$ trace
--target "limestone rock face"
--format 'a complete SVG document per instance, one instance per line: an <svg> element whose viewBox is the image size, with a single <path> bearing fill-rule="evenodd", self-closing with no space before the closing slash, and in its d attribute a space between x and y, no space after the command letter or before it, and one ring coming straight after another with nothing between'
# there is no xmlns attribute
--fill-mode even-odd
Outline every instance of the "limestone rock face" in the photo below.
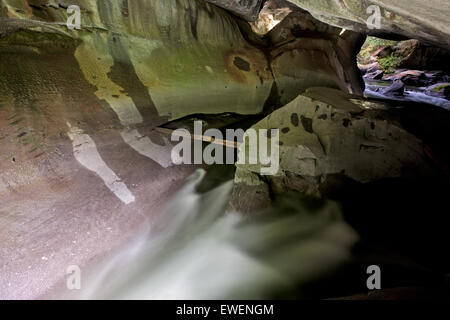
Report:
<svg viewBox="0 0 450 320"><path fill-rule="evenodd" d="M337 88L352 94L362 95L364 87L360 72L354 60L364 41L364 37L357 33L349 31L341 36L341 30L314 19L307 11L297 10L290 14L267 34L273 48L270 52L271 60L271 66L279 91L285 92L281 102L284 105L296 97L298 91L303 92L310 87L314 87L313 83L326 83L326 87Z"/></svg>
<svg viewBox="0 0 450 320"><path fill-rule="evenodd" d="M291 0L289 1L308 11L319 20L347 29L374 35L390 36L395 35L400 35L412 39L417 39L421 41L450 49L450 26L448 18L450 14L450 7L447 0L432 0L428 1L416 0L399 0L395 1L387 0L319 0ZM367 22L371 13L367 13L367 8L372 5L379 5L381 16L381 23L379 29L372 29L368 28Z"/></svg>
<svg viewBox="0 0 450 320"><path fill-rule="evenodd" d="M217 114L228 111L244 114L253 114L262 112L273 86L273 79L265 53L245 40L234 17L224 10L199 0L169 0L97 1L93 0L63 1L1 0L0 8L0 158L9 160L2 163L0 192L6 191L5 186L19 186L37 181L47 174L52 175L51 168L64 163L61 154L69 154L72 160L72 142L67 133L74 129L92 137L98 149L115 141L126 146L123 154L140 154L164 168L170 164L170 146L164 137L152 131L153 127L174 119L197 113ZM69 15L66 9L69 5L78 5L81 10L81 29L68 30L66 24ZM111 134L109 139L98 141L98 135Z"/></svg>
<svg viewBox="0 0 450 320"><path fill-rule="evenodd" d="M329 24L350 30L377 36L402 36L411 39L417 39L421 41L450 49L450 26L448 19L450 12L450 7L447 0L432 0L428 1L418 0L400 0L396 1L388 0L286 0L309 12L316 18ZM367 11L370 5L375 5L379 7L381 15L380 27L376 29L369 28L367 21L374 11ZM232 6L228 5L229 0L214 0L213 2L228 8L235 12L249 10L252 1L244 1L244 4L236 3ZM252 8L253 12L260 9L260 4L254 3ZM284 0L276 0L281 3Z"/></svg>
<svg viewBox="0 0 450 320"><path fill-rule="evenodd" d="M130 151L149 157L162 166L168 166L168 159L160 157L170 148L164 138L153 131L154 127L171 120L194 114L220 114L226 112L246 115L266 113L288 102L311 86L327 86L357 93L361 91L359 78L352 78L350 64L356 69L355 59L350 54L353 42L338 39L338 29L328 26L305 13L299 16L302 20L296 23L290 18L270 35L270 40L258 42L251 40L252 33L245 33L242 21L223 9L201 0L134 0L112 1L90 0L1 0L0 6L0 157L13 160L1 165L4 181L11 185L30 183L42 176L49 157L59 163L60 146L73 146L67 134L73 129L95 137L99 133L110 133L131 147ZM71 4L80 6L81 29L70 30L66 24L70 15L66 10ZM16 160L26 167L17 171Z"/></svg>
<svg viewBox="0 0 450 320"><path fill-rule="evenodd" d="M285 93L284 103L293 98L310 86L318 85L347 88L346 79L340 73L348 68L337 65L335 60L325 69L302 68L311 64L311 59L334 60L335 50L328 43L320 45L322 53L315 54L318 45L293 51L286 47L293 57L284 56L278 41L275 54L280 55L275 62L275 78L280 74L283 86L292 88L278 91L266 52L273 48L258 48L245 39L235 18L222 9L201 0L163 1L156 0L114 1L79 0L70 2L62 1L2 0L0 28L2 57L1 94L13 100L21 99L25 91L38 91L39 87L33 87L37 82L27 80L19 85L30 86L12 97L9 87L21 81L12 65L22 65L29 73L30 78L45 79L51 73L41 67L45 61L52 60L53 78L64 78L69 64L73 70L70 82L73 86L90 86L89 92L98 98L97 104L102 103L109 104L123 125L141 123L148 119L145 113L158 123L160 119L174 119L196 113L209 113L234 112L242 114L256 114ZM81 30L68 30L66 23L68 16L66 9L69 5L79 5L81 9ZM296 73L286 81L282 68L297 69ZM69 82L64 80L54 84L56 92ZM58 60L50 57L57 52ZM250 0L249 5L257 3Z"/></svg>
<svg viewBox="0 0 450 320"><path fill-rule="evenodd" d="M253 126L255 130L273 128L280 128L279 146L280 164L278 174L271 176L260 176L262 164L236 164L238 170L235 180L237 194L243 189L247 190L248 196L243 207L250 207L253 202L250 194L255 193L260 197L264 194L264 185L268 186L272 195L280 195L291 192L320 197L329 185L341 180L346 180L358 183L366 183L387 178L398 178L412 176L426 176L435 174L427 162L423 142L389 115L384 104L372 102L347 95L337 90L326 88L311 88L291 102ZM241 147L247 150L248 146L244 143Z"/></svg>
<svg viewBox="0 0 450 320"><path fill-rule="evenodd" d="M91 92L114 109L122 123L140 122L145 115L138 116L134 109L142 108L152 113L153 117L178 118L193 113L217 113L225 110L246 114L253 114L261 111L272 87L273 78L267 66L267 60L262 51L249 44L243 37L233 18L225 11L204 2L195 0L143 1L73 1L69 3L81 7L81 30L68 30L65 24L68 16L65 2L44 1L5 1L1 2L4 17L0 23L3 35L2 42L2 64L21 64L30 71L29 77L45 78L48 71L41 68L38 61L51 59L48 55L55 52L54 47L58 48L59 61L66 59L66 63L53 60L53 68L58 70L58 77L64 77L68 64L73 64L74 84L92 86ZM6 66L2 66L1 81L13 83L15 79ZM235 62L240 60L247 67L241 68ZM60 47L71 44L71 48ZM56 88L64 84L58 83Z"/></svg>

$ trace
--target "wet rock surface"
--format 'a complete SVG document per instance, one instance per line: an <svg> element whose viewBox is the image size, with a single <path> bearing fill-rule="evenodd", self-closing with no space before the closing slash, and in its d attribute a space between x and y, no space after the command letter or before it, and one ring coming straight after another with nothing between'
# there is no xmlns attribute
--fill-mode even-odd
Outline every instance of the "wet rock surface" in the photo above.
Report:
<svg viewBox="0 0 450 320"><path fill-rule="evenodd" d="M383 78L384 74L385 73L381 70L377 70L375 71L366 73L365 75L364 73L364 78L366 79L379 80Z"/></svg>
<svg viewBox="0 0 450 320"><path fill-rule="evenodd" d="M388 41L369 37L358 56L358 66L366 83L366 95L386 99L403 99L411 101L418 101L443 107L447 109L450 107L450 102L445 92L445 83L449 81L448 66L441 61L448 61L448 50L423 44L416 40L400 41ZM404 89L401 84L404 83Z"/></svg>
<svg viewBox="0 0 450 320"><path fill-rule="evenodd" d="M395 79L390 87L383 89L381 93L387 96L403 96L404 94L405 88L405 84L402 80L398 79Z"/></svg>
<svg viewBox="0 0 450 320"><path fill-rule="evenodd" d="M430 86L426 88L428 94L433 96L440 97L440 98L450 100L450 83L437 83L437 84Z"/></svg>

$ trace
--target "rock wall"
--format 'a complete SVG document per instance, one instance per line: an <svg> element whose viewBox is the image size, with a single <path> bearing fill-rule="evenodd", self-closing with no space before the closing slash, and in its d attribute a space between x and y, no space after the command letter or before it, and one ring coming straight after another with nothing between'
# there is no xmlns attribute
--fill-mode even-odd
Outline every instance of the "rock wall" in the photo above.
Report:
<svg viewBox="0 0 450 320"><path fill-rule="evenodd" d="M416 0L398 0L396 1L386 0L291 0L289 1L308 11L315 17L320 20L346 29L365 33L377 36L402 36L408 38L417 39L423 42L450 49L450 25L447 20L450 14L450 7L447 0L432 0L428 1ZM369 29L367 23L368 19L371 14L367 12L367 8L371 5L377 5L380 7L381 17L380 29Z"/></svg>
<svg viewBox="0 0 450 320"><path fill-rule="evenodd" d="M4 63L13 56L15 60L9 62L28 66L32 77L44 78L47 73L35 61L43 60L43 55L54 53L57 48L61 60L63 56L83 75L76 81L95 88L90 90L99 100L110 105L123 124L140 123L142 119L133 108L152 109L152 115L172 119L195 113L217 113L226 111L244 114L254 114L262 111L268 99L273 97L274 78L267 57L266 49L257 47L245 40L234 18L222 10L201 1L192 0L174 1L113 1L109 2L80 0L69 2L81 6L82 29L69 31L66 26L68 1L21 1L3 0L0 27ZM339 86L345 88L345 79L338 74L340 67L335 65L327 70L315 70L310 85ZM16 81L13 74L8 74L6 65L2 71L3 96L11 95L6 87ZM309 61L296 58L287 62L301 73L303 65L308 65ZM306 71L300 78L309 79L312 72ZM64 63L59 69L60 76L66 72ZM333 55L332 49L324 48L326 54ZM302 87L296 90L295 96L306 88ZM325 78L334 78L333 84ZM58 67L55 62L52 68Z"/></svg>
<svg viewBox="0 0 450 320"><path fill-rule="evenodd" d="M78 81L98 88L92 91L99 100L105 101L117 112L121 121L127 124L133 121L141 122L132 104L139 108L138 100L160 117L177 118L192 113L217 113L225 110L247 114L260 112L269 94L273 79L267 67L267 61L263 53L245 41L233 19L224 11L202 2L193 0L178 1L71 1L82 8L82 30L68 31L64 24L67 19L66 6L48 7L48 0L37 6L25 1L3 1L2 6L7 9L6 15L10 18L0 23L10 36L2 38L3 46L9 44L8 51L39 46L41 51L53 51L52 46L60 47L60 38L66 39L66 43L73 43L72 49L63 51L67 60L72 60L83 76ZM24 52L13 55L18 64L35 64L37 73L44 72L35 61L42 59L42 53L28 52L24 62L19 62ZM235 59L243 59L249 66L249 70L242 70L234 63ZM43 33L47 36L47 43L31 40ZM11 82L15 80L2 72L3 80ZM61 64L60 73L68 73ZM118 110L128 104L127 110ZM17 31L11 35L11 29ZM135 120L127 119L135 116Z"/></svg>
<svg viewBox="0 0 450 320"><path fill-rule="evenodd" d="M3 173L13 170L5 182L21 185L42 175L39 167L44 155L54 159L58 153L54 148L59 143L72 145L67 132L75 130L94 135L100 132L114 132L135 151L147 155L151 149L151 157L166 167L168 159L160 159L161 149L167 151L166 141L152 131L155 126L188 115L202 113L215 114L230 112L247 115L268 112L288 102L311 86L327 86L357 93L362 93L360 79L355 60L352 56L353 41L346 42L338 36L339 30L322 23L305 13L298 17L302 21L288 20L270 35L270 39L259 39L251 30L249 25L220 8L200 0L140 0L106 1L84 0L71 1L39 0L0 0L0 128L1 158L18 160L24 166L23 160L32 161L18 171L14 161L5 163ZM69 30L66 25L68 5L79 5L81 9L81 29Z"/></svg>
<svg viewBox="0 0 450 320"><path fill-rule="evenodd" d="M266 35L270 40L272 49L270 53L272 70L280 91L285 92L280 101L283 105L296 98L298 92L302 92L318 83L325 83L327 87L340 89L345 92L362 96L364 90L364 86L355 58L364 41L365 37L357 33L351 31L341 34L341 30L314 19L307 11L297 10L288 15L284 20L277 25Z"/></svg>
<svg viewBox="0 0 450 320"><path fill-rule="evenodd" d="M366 34L383 37L403 37L411 39L417 39L423 42L450 49L450 26L447 19L450 14L450 7L447 0L432 0L428 1L416 0L400 0L396 1L386 0L275 0L279 3L290 2L311 13L315 18L332 25ZM370 5L376 5L380 8L381 18L380 28L369 28L367 22L373 12L366 11ZM254 6L250 9L251 2L246 1L244 6L240 3L224 7L238 14L243 10L260 10L259 3L254 3ZM227 4L229 0L214 0L213 2L219 5Z"/></svg>
<svg viewBox="0 0 450 320"><path fill-rule="evenodd" d="M450 59L450 51L444 49L423 44L416 40L400 41L393 49L394 54L403 58L396 67L401 68L407 68L419 70L425 70L429 69L440 70L450 72L450 65L447 63Z"/></svg>

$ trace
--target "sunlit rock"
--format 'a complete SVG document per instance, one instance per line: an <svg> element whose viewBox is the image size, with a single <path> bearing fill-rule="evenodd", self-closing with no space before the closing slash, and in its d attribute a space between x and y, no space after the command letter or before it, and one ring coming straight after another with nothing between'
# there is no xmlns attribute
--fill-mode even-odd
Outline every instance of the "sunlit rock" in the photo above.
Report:
<svg viewBox="0 0 450 320"><path fill-rule="evenodd" d="M232 0L204 0L214 4L228 10L241 17L248 21L254 21L258 18L258 14L262 5L263 0L238 0L240 1Z"/></svg>
<svg viewBox="0 0 450 320"><path fill-rule="evenodd" d="M299 9L298 7L285 0L267 0L259 13L257 20L250 22L253 31L258 34L263 35L267 34L270 31L279 23L290 13Z"/></svg>

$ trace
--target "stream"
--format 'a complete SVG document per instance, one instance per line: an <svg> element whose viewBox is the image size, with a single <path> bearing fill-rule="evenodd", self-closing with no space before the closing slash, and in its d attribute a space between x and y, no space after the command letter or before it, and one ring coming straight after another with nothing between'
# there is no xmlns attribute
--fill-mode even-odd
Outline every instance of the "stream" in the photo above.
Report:
<svg viewBox="0 0 450 320"><path fill-rule="evenodd" d="M426 94L425 89L421 87L405 86L404 96L399 96L385 95L380 92L377 92L377 90L382 89L389 87L392 83L392 81L378 80L373 80L365 79L366 87L365 96L369 98L375 98L387 100L404 101L409 101L428 104L440 107L450 111L450 101L438 97L434 97Z"/></svg>
<svg viewBox="0 0 450 320"><path fill-rule="evenodd" d="M331 201L326 201L317 206L312 207L300 202L286 201L252 218L227 210L229 196L232 190L233 181L224 182L212 190L202 194L197 191L197 187L205 178L206 172L200 169L193 174L182 188L172 199L158 219L145 226L135 240L89 273L76 297L69 298L84 299L260 299L279 297L302 297L301 286L330 273L351 259L351 248L358 240L358 234L343 220L339 206Z"/></svg>

